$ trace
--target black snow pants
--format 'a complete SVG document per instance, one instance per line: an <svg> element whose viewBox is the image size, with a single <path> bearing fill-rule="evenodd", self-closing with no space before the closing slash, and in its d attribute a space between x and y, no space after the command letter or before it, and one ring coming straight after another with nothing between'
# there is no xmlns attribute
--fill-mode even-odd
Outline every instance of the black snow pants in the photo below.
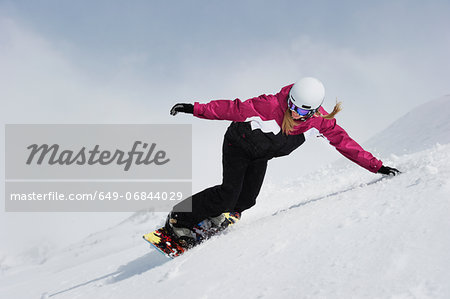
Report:
<svg viewBox="0 0 450 299"><path fill-rule="evenodd" d="M263 183L268 161L274 157L286 156L301 145L305 140L304 134L292 135L286 135L280 132L276 134L272 133L265 133L261 130L253 130L248 122L233 122L228 129L224 137L222 162L223 166L223 184L208 188L182 201L174 207L171 217L177 219L177 225L184 227L191 227L208 217L214 217L228 211L241 212L255 205L256 200ZM192 213L185 212L190 206L192 207Z"/></svg>
<svg viewBox="0 0 450 299"><path fill-rule="evenodd" d="M256 158L251 156L238 145L233 144L232 141L225 137L223 145L222 166L223 164L223 179L222 184L208 188L186 199L176 206L173 211L176 211L178 205L192 205L192 213L185 212L173 212L171 216L177 220L178 225L185 227L191 227L208 217L214 217L228 211L241 212L255 205L257 197L262 186L267 166L268 158Z"/></svg>

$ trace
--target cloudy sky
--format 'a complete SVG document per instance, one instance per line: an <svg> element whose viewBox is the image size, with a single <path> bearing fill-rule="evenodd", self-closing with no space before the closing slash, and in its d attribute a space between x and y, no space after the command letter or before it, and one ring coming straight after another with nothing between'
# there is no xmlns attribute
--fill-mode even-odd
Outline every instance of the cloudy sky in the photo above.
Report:
<svg viewBox="0 0 450 299"><path fill-rule="evenodd" d="M417 105L450 93L450 17L450 1L286 1L169 1L19 1L0 1L0 115L2 123L186 123L193 124L194 157L193 186L196 191L220 182L220 151L223 133L229 123L195 119L187 115L170 117L167 112L175 102L206 102L212 99L244 99L265 93L276 93L279 89L303 76L316 76L324 82L326 89L325 108L331 108L336 98L343 101L344 108L337 120L357 141L363 142ZM281 180L307 172L339 158L339 154L322 142L310 142L287 158L271 161L267 181ZM0 225L12 225L23 231L41 215L6 214L2 212ZM2 236L12 244L18 243L11 232L2 231ZM381 158L388 157L390 153L379 153ZM4 168L3 145L1 164Z"/></svg>

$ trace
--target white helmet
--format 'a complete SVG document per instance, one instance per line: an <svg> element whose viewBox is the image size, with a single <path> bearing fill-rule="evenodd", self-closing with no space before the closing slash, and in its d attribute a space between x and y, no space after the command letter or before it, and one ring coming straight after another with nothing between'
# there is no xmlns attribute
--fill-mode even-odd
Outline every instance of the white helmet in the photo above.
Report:
<svg viewBox="0 0 450 299"><path fill-rule="evenodd" d="M296 82L292 87L289 94L288 101L288 105L294 104L297 107L301 109L316 111L322 104L324 100L325 95L325 91L324 86L321 81L315 78L311 77L305 77Z"/></svg>

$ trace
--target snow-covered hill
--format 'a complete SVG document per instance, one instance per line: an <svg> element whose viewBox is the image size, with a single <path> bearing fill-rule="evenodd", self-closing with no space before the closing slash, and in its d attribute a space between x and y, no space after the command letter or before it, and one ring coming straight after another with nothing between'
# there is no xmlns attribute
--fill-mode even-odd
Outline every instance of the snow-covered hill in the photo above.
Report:
<svg viewBox="0 0 450 299"><path fill-rule="evenodd" d="M384 178L348 163L343 167L330 166L282 185L266 184L256 206L244 214L242 220L221 236L216 237L173 260L167 259L141 239L141 235L151 230L164 221L165 214L140 213L107 230L96 233L68 248L47 254L36 264L21 264L17 259L1 260L0 298L326 298L450 298L450 144L446 141L415 153L382 157L385 162L404 171L399 177ZM390 132L400 132L407 140L417 138L413 130L401 131L397 125L391 127ZM383 145L400 136L386 136L378 144ZM449 119L445 118L436 127L448 126Z"/></svg>
<svg viewBox="0 0 450 299"><path fill-rule="evenodd" d="M444 144L450 143L450 94L426 103L415 108L396 121L386 129L375 136L364 145L381 153L393 153L397 154L410 153L429 148L437 143Z"/></svg>

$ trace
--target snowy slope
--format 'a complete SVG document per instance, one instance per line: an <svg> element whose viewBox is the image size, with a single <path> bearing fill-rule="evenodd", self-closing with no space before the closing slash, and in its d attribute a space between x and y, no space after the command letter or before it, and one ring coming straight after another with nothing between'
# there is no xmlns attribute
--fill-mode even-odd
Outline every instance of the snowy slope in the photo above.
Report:
<svg viewBox="0 0 450 299"><path fill-rule="evenodd" d="M68 248L47 254L38 264L22 264L16 259L2 260L0 268L0 298L289 298L450 298L450 171L450 144L441 144L416 153L383 157L384 161L401 169L404 174L391 178L384 178L348 163L344 168L330 166L281 186L266 184L256 206L243 215L243 219L225 234L197 247L175 260L169 260L148 246L140 237L163 222L165 214L139 213L110 229L96 233Z"/></svg>
<svg viewBox="0 0 450 299"><path fill-rule="evenodd" d="M400 154L405 153L410 153L426 149L438 143L443 144L450 143L450 94L442 97L419 106L412 110L396 121L390 126L372 138L371 140L364 144L367 148L374 149L375 152Z"/></svg>

